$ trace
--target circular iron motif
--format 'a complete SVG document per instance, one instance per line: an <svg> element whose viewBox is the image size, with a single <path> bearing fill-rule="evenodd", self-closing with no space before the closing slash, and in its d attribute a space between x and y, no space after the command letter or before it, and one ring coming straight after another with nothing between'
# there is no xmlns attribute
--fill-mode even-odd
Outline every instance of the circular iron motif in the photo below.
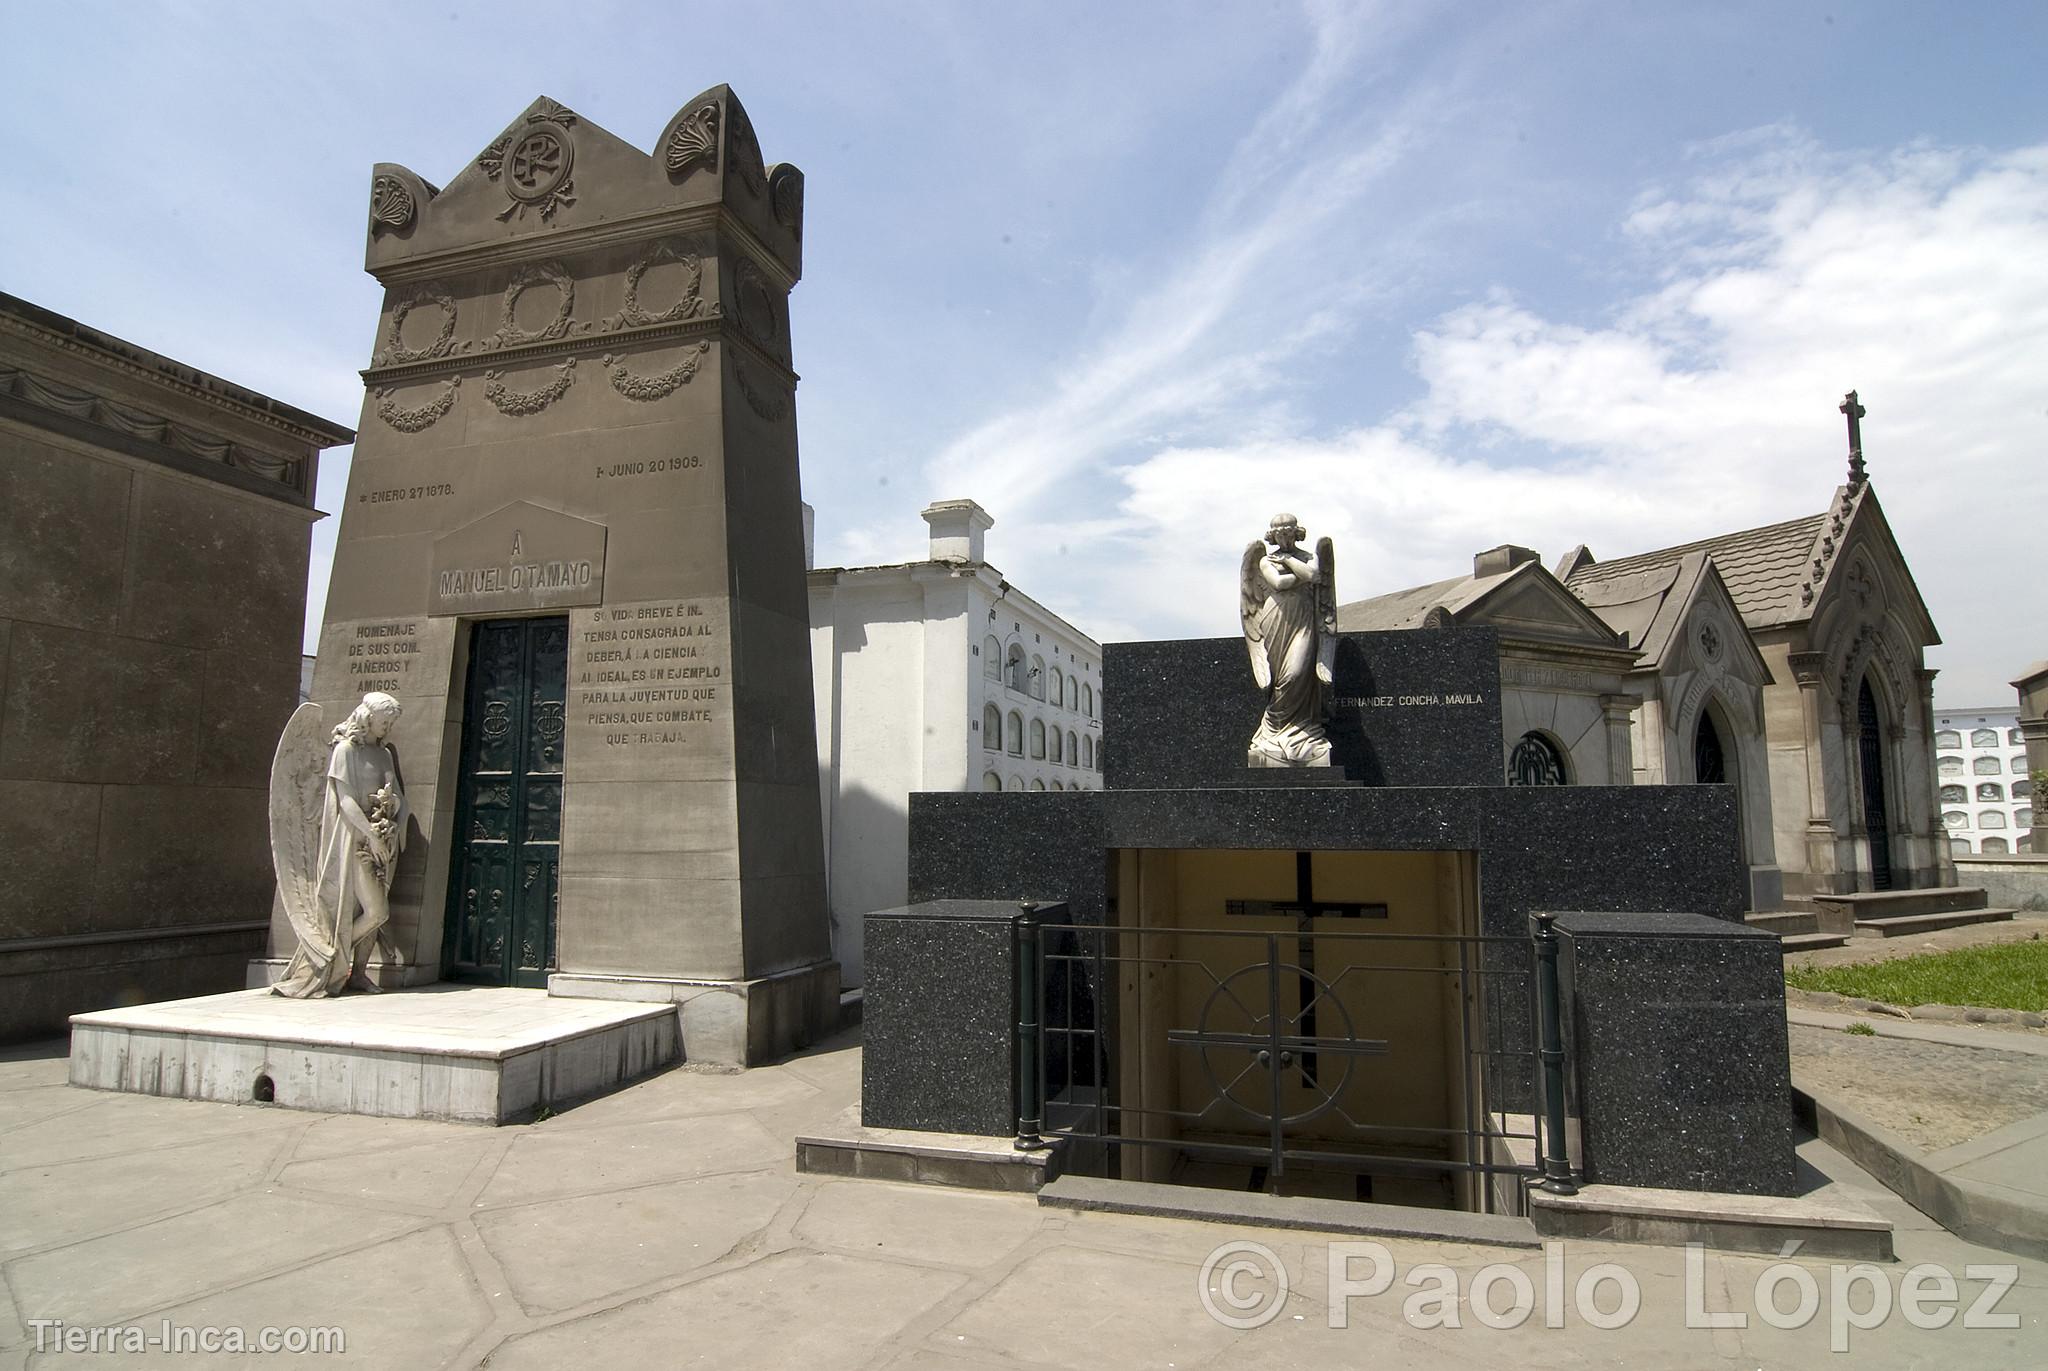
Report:
<svg viewBox="0 0 2048 1371"><path fill-rule="evenodd" d="M1356 1036L1350 1014L1329 982L1293 963L1259 964L1244 967L1217 982L1200 1011L1198 1033L1203 1036L1223 1031L1214 1027L1222 999L1235 1003L1250 1036L1270 1035L1276 1007L1268 1005L1266 1014L1253 1016L1245 1000L1229 987L1242 980L1255 996L1274 979L1301 986L1306 995L1303 1009L1281 1019L1277 1034L1283 1039L1301 1038L1309 1005L1326 1005L1342 1023L1336 1033L1316 1036L1346 1042ZM1270 1048L1204 1041L1199 1047L1203 1070L1218 1097L1263 1123L1274 1122L1272 1071L1297 1079L1302 1064L1292 1048L1283 1048L1277 1065L1270 1058ZM1312 1099L1303 1110L1280 1113L1279 1122L1288 1125L1311 1121L1336 1106L1352 1078L1356 1064L1348 1053L1332 1053L1342 1065L1334 1080L1319 1072L1301 1082Z"/></svg>

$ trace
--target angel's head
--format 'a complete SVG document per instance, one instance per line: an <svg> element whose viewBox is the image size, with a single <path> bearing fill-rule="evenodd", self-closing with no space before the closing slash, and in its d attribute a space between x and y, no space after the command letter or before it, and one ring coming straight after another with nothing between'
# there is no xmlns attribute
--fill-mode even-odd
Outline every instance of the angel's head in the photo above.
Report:
<svg viewBox="0 0 2048 1371"><path fill-rule="evenodd" d="M1282 512L1274 515L1269 522L1267 541L1283 547L1292 547L1299 543L1306 531L1293 514Z"/></svg>
<svg viewBox="0 0 2048 1371"><path fill-rule="evenodd" d="M381 692L369 692L337 731L337 741L344 739L351 742L384 741L402 712L402 705L394 696Z"/></svg>

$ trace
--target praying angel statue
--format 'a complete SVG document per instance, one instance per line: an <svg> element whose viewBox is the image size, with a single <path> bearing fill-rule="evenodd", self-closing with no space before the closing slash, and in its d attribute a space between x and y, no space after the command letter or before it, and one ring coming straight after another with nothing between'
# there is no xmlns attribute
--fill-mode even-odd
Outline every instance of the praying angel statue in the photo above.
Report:
<svg viewBox="0 0 2048 1371"><path fill-rule="evenodd" d="M1325 729L1337 637L1333 546L1328 536L1319 540L1313 554L1300 545L1306 532L1292 513L1274 515L1265 538L1248 544L1241 564L1241 617L1255 681L1270 694L1258 728L1247 750L1248 767L1329 767L1330 745Z"/></svg>

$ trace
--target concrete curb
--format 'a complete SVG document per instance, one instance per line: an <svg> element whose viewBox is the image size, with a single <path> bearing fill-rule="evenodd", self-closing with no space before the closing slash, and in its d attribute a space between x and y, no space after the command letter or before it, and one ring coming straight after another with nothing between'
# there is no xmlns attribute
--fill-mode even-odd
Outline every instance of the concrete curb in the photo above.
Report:
<svg viewBox="0 0 2048 1371"><path fill-rule="evenodd" d="M1923 1213L1965 1240L2035 1259L2048 1260L2048 1205L2002 1188L1947 1176L1929 1164L1929 1156L1900 1136L1816 1094L1801 1083L1795 1071L1792 1085L1794 1108L1801 1122Z"/></svg>
<svg viewBox="0 0 2048 1371"><path fill-rule="evenodd" d="M1542 1243L1529 1219L1310 1197L1278 1197L1255 1193L1067 1175L1048 1182L1037 1194L1041 1207L1218 1222L1272 1228L1428 1239L1483 1245L1537 1249Z"/></svg>

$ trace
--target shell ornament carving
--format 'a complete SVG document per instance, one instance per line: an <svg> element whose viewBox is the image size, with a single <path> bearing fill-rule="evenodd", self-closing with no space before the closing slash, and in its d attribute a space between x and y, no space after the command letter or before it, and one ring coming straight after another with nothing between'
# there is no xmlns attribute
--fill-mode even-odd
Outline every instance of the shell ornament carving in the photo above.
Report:
<svg viewBox="0 0 2048 1371"><path fill-rule="evenodd" d="M782 166L773 176L770 187L770 203L774 218L800 242L802 237L803 177L792 168Z"/></svg>
<svg viewBox="0 0 2048 1371"><path fill-rule="evenodd" d="M642 377L632 375L623 361L607 354L601 359L613 388L625 398L639 402L650 402L664 398L689 381L698 371L703 355L709 352L709 342L700 342L674 367L666 371Z"/></svg>
<svg viewBox="0 0 2048 1371"><path fill-rule="evenodd" d="M504 385L502 371L490 370L485 373L485 396L501 413L511 417L527 417L541 412L564 395L572 383L576 359L570 358L559 365L555 379L537 390L521 392L511 390Z"/></svg>
<svg viewBox="0 0 2048 1371"><path fill-rule="evenodd" d="M457 376L449 379L442 393L426 404L415 408L403 408L398 405L390 388L378 389L376 413L393 429L409 434L424 431L450 411L455 403L461 378Z"/></svg>
<svg viewBox="0 0 2048 1371"><path fill-rule="evenodd" d="M411 192L396 178L389 175L379 175L374 178L370 209L371 230L373 234L387 230L395 231L403 229L411 223L416 213L416 202Z"/></svg>
<svg viewBox="0 0 2048 1371"><path fill-rule="evenodd" d="M387 349L376 360L381 364L403 364L439 358L449 352L458 319L458 308L452 296L444 290L429 287L417 290L398 300L392 308ZM442 312L441 326L435 339L423 347L416 349L407 348L403 342L403 330L411 312L422 304L431 304Z"/></svg>
<svg viewBox="0 0 2048 1371"><path fill-rule="evenodd" d="M701 294L703 267L699 257L664 241L629 266L624 278L625 304L623 310L604 321L606 331L671 323L693 318L714 316L719 313L718 305L705 301ZM667 309L659 313L648 312L639 302L638 293L642 279L648 271L665 262L674 262L683 268L687 278L681 297Z"/></svg>
<svg viewBox="0 0 2048 1371"><path fill-rule="evenodd" d="M529 266L514 277L504 293L501 305L501 323L490 344L494 347L505 347L562 338L569 332L573 312L575 292L574 281L559 263L547 262ZM528 289L542 283L550 284L558 293L556 315L538 330L525 330L517 323L515 312L519 300Z"/></svg>
<svg viewBox="0 0 2048 1371"><path fill-rule="evenodd" d="M667 168L671 176L682 177L700 164L711 168L716 162L719 107L715 102L708 102L693 111L679 123L667 142L664 153Z"/></svg>

